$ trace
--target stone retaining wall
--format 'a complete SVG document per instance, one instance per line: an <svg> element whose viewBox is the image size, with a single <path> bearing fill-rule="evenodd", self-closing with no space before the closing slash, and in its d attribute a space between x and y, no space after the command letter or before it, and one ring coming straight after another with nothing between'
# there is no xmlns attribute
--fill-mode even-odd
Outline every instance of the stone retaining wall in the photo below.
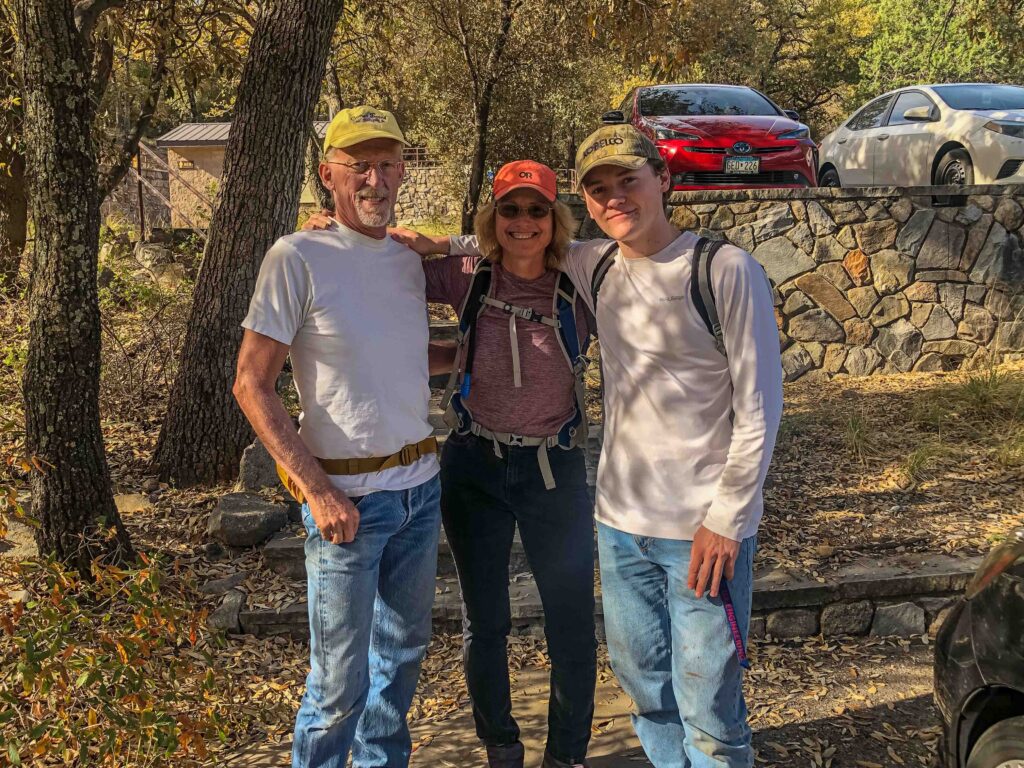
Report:
<svg viewBox="0 0 1024 768"><path fill-rule="evenodd" d="M1024 356L1024 186L997 187L821 189L676 193L668 200L671 219L678 227L729 241L751 252L765 268L779 293L777 311L786 381L801 377L946 370ZM600 236L592 221L583 222L580 237Z"/></svg>
<svg viewBox="0 0 1024 768"><path fill-rule="evenodd" d="M442 167L417 167L407 169L405 178L399 192L395 210L396 221L405 225L415 225L430 222L450 221L457 218L461 213L461 200L456 200L447 190L448 180Z"/></svg>

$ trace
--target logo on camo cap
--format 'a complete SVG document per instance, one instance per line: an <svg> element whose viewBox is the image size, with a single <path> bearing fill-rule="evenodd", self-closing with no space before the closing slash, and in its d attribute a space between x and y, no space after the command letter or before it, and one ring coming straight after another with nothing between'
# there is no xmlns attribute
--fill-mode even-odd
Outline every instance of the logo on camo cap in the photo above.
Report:
<svg viewBox="0 0 1024 768"><path fill-rule="evenodd" d="M600 165L612 165L634 169L640 168L650 160L660 158L660 154L652 141L629 124L606 125L592 133L581 145L576 155L575 164L577 176L577 189L581 188L583 180L589 171Z"/></svg>

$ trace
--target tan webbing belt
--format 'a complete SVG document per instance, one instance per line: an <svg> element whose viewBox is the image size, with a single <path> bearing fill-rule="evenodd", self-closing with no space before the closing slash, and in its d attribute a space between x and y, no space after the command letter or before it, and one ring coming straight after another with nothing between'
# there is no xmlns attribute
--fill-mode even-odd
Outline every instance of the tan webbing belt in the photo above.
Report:
<svg viewBox="0 0 1024 768"><path fill-rule="evenodd" d="M400 466L410 466L424 456L438 453L437 437L430 436L416 443L407 445L392 455L385 457L372 457L345 459L317 459L328 475L355 475L372 473ZM282 465L276 464L277 473L285 487L299 503L304 503L303 493L287 474Z"/></svg>

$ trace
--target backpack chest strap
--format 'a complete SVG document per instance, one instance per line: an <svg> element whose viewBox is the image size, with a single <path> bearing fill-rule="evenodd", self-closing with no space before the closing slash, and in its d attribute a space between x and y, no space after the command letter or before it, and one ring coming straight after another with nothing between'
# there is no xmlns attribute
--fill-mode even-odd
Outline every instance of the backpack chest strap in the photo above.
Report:
<svg viewBox="0 0 1024 768"><path fill-rule="evenodd" d="M523 307L500 301L489 296L482 296L481 300L482 304L493 307L509 314L509 334L510 338L514 386L520 389L522 385L522 378L516 320L518 318L545 325L558 329L560 325L559 321L555 318L543 315L528 307Z"/></svg>

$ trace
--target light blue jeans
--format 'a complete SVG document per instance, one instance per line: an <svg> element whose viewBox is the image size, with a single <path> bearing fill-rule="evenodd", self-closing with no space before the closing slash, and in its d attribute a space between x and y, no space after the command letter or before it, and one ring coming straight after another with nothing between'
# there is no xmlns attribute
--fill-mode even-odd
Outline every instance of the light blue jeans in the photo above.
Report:
<svg viewBox="0 0 1024 768"><path fill-rule="evenodd" d="M621 685L634 701L633 727L654 768L748 768L753 765L753 753L742 689L742 673L721 599L699 598L687 586L691 541L637 536L597 523L605 627L611 663ZM752 566L756 536L742 541L734 575L729 585L740 630L746 641L751 608Z"/></svg>
<svg viewBox="0 0 1024 768"><path fill-rule="evenodd" d="M438 476L416 487L401 491L379 491L358 499L359 527L354 542L338 545L324 541L312 518L308 505L303 505L310 630L310 672L296 721L292 758L292 768L345 768L351 750L354 768L407 766L412 749L406 718L430 637L440 520Z"/></svg>

